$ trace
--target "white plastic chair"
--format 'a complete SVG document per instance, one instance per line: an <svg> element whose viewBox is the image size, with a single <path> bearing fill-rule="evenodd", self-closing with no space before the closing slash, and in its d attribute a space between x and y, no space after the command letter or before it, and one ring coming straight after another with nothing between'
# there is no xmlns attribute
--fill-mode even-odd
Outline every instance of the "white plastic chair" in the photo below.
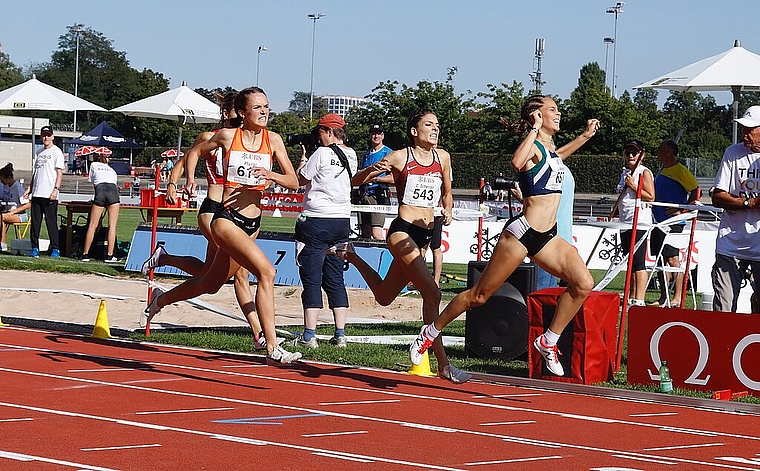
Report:
<svg viewBox="0 0 760 471"><path fill-rule="evenodd" d="M686 273L686 256L688 253L688 247L690 239L690 226L688 225L684 228L683 232L671 232L669 226L665 224L666 221L657 225L665 234L664 240L662 246L656 256L653 266L649 267L651 271L647 283L647 287L655 274L662 272L667 280L667 274ZM679 249L679 256L680 266L674 267L667 264L662 255L662 250L666 244ZM693 277L689 276L687 289L690 289L692 294L694 309L697 309L696 295L694 284ZM671 299L669 287L669 282L664 282L666 299L665 306L671 308ZM698 259L696 252L691 252L692 261L689 265L689 272L697 267Z"/></svg>

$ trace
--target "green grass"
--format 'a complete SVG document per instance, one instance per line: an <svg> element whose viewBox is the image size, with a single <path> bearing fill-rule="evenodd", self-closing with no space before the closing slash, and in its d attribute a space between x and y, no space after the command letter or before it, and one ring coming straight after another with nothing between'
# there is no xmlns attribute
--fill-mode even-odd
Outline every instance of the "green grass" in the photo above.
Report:
<svg viewBox="0 0 760 471"><path fill-rule="evenodd" d="M346 349L339 349L322 341L318 350L300 349L305 359L340 364L362 366L404 371L409 367L408 347L404 345L393 346L366 344L350 344ZM173 332L153 332L150 338L153 342L184 345L235 352L253 352L253 344L249 329L237 329L215 330L197 329ZM122 267L94 261L83 263L71 258L51 259L47 257L37 259L0 254L0 270L14 269L66 273L94 273L107 275L137 277L141 275L125 272ZM528 377L528 364L519 360L507 361L467 357L463 347L447 347L447 353L454 364L469 371L523 377ZM383 324L356 324L346 326L347 335L358 336L385 335L416 335L419 330L419 322ZM134 230L143 220L137 211L121 211L117 232L119 241L131 241ZM629 385L626 380L626 344L624 344L623 363L612 381L600 385L615 388L621 388L655 392L657 386ZM292 233L296 218L281 218L263 217L262 230ZM452 279L444 278L441 285L444 300L449 299L466 288L465 283ZM453 277L464 280L467 276L467 265L444 263L443 272ZM446 335L464 336L465 321L455 321L446 328ZM609 284L606 290L621 293L625 282L625 274L621 273ZM673 394L700 397L710 397L709 393L679 389ZM320 325L317 334L332 335L332 325ZM660 293L650 290L647 294L647 301L655 301ZM592 270L592 274L597 283L604 275L604 271ZM748 397L738 401L760 404L760 398ZM130 337L136 340L146 340L142 333L133 333ZM431 369L436 370L435 358L431 355ZM47 234L43 223L41 238L45 238ZM9 242L13 237L13 230L8 232Z"/></svg>

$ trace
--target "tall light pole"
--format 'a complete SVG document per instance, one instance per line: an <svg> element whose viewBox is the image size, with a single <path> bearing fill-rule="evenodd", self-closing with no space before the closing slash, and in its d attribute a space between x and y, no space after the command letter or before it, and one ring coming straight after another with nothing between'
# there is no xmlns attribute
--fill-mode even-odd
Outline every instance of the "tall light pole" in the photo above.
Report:
<svg viewBox="0 0 760 471"><path fill-rule="evenodd" d="M617 98L617 92L616 59L616 53L617 41L616 37L617 33L617 27L618 15L623 12L622 8L625 4L625 2L617 2L615 6L609 7L605 13L614 14L614 23L613 46L613 56L612 79L612 91L613 97Z"/></svg>
<svg viewBox="0 0 760 471"><path fill-rule="evenodd" d="M258 88L259 82L259 70L260 58L261 52L264 52L268 50L266 46L262 45L258 45L257 56L256 77L256 85Z"/></svg>
<svg viewBox="0 0 760 471"><path fill-rule="evenodd" d="M79 65L79 34L83 31L84 25L82 24L76 24L71 27L71 31L75 33L76 42L75 63L75 86L74 95L78 97L78 87ZM78 111L74 110L73 115L73 131L76 132L77 126L77 112Z"/></svg>
<svg viewBox="0 0 760 471"><path fill-rule="evenodd" d="M605 73L605 86L607 85L608 75L608 61L609 45L615 43L615 39L610 37L605 37L603 40L606 46L605 59L605 65L604 69ZM612 93L612 88L611 91Z"/></svg>
<svg viewBox="0 0 760 471"><path fill-rule="evenodd" d="M325 16L325 13L316 13L314 14L309 14L307 17L313 21L312 46L311 63L310 90L310 124L313 119L313 97L314 99L313 90L314 64L315 50L315 41L316 21Z"/></svg>

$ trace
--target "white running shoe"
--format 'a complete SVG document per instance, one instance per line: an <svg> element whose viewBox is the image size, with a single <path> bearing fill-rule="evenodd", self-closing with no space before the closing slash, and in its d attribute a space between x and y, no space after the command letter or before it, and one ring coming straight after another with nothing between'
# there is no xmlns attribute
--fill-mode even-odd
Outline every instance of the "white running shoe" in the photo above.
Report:
<svg viewBox="0 0 760 471"><path fill-rule="evenodd" d="M425 333L425 332L428 325L423 325L417 337L410 346L410 357L411 361L415 366L420 364L424 358L424 354L433 343L435 338L429 339Z"/></svg>
<svg viewBox="0 0 760 471"><path fill-rule="evenodd" d="M556 345L549 347L544 346L542 342L543 335L535 339L534 346L543 357L545 361L546 366L551 373L558 376L564 376L564 370L558 358L561 354Z"/></svg>
<svg viewBox="0 0 760 471"><path fill-rule="evenodd" d="M446 379L455 384L460 384L465 383L471 379L472 375L450 364L445 366L443 370L437 375L440 377Z"/></svg>
<svg viewBox="0 0 760 471"><path fill-rule="evenodd" d="M152 254L143 264L141 268L141 273L144 275L148 275L151 269L160 266L160 258L164 255L168 254L162 245L158 245Z"/></svg>
<svg viewBox="0 0 760 471"><path fill-rule="evenodd" d="M303 356L300 352L290 352L286 350L279 346L276 346L272 352L267 354L267 364L287 364L295 362Z"/></svg>
<svg viewBox="0 0 760 471"><path fill-rule="evenodd" d="M267 344L266 339L262 333L257 341L255 341L254 346L255 350L259 351L266 350Z"/></svg>
<svg viewBox="0 0 760 471"><path fill-rule="evenodd" d="M159 313L161 309L158 305L158 298L163 294L163 290L159 288L153 288L151 302L144 312L147 314L146 322L150 323L153 318Z"/></svg>
<svg viewBox="0 0 760 471"><path fill-rule="evenodd" d="M348 242L340 243L327 249L327 254L333 255L337 256L343 260L345 260L348 253L355 253L355 249L352 242Z"/></svg>

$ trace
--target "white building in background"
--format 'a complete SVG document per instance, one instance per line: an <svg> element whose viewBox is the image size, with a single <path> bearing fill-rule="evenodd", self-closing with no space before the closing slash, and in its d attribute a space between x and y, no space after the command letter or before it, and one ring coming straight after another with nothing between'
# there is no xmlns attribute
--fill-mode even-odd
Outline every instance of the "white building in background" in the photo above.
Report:
<svg viewBox="0 0 760 471"><path fill-rule="evenodd" d="M334 113L339 115L344 118L345 118L349 110L353 107L359 104L367 101L367 99L360 97L337 95L324 95L320 97L327 102L328 113Z"/></svg>
<svg viewBox="0 0 760 471"><path fill-rule="evenodd" d="M23 117L0 115L0 167L9 162L13 163L14 170L21 171L31 171L32 161L32 117ZM55 139L55 144L63 149L62 140L78 137L82 134L58 129L57 124L53 124ZM39 137L39 133L42 126L51 125L48 118L37 117L34 121L34 139L36 148L40 149L42 145Z"/></svg>

